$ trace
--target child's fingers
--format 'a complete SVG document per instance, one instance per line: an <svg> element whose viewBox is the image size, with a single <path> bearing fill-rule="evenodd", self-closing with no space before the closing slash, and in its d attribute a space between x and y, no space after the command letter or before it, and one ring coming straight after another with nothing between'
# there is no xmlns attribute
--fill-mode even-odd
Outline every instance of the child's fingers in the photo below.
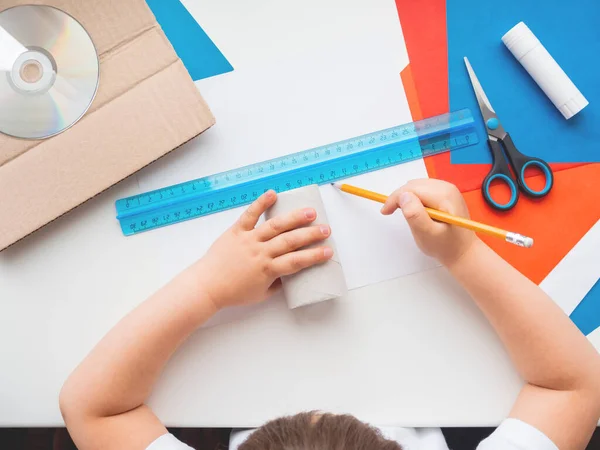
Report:
<svg viewBox="0 0 600 450"><path fill-rule="evenodd" d="M302 250L285 254L273 260L271 264L271 270L277 277L293 274L301 270L327 261L333 256L333 250L328 247L319 247L310 249Z"/></svg>
<svg viewBox="0 0 600 450"><path fill-rule="evenodd" d="M411 192L405 192L400 195L399 200L403 215L404 215L413 233L427 234L433 232L436 223L432 220L418 197Z"/></svg>
<svg viewBox="0 0 600 450"><path fill-rule="evenodd" d="M276 194L273 190L269 190L252 203L239 219L237 225L242 229L248 231L254 229L261 215L270 207L274 204L277 198Z"/></svg>
<svg viewBox="0 0 600 450"><path fill-rule="evenodd" d="M290 252L294 251L311 244L325 240L331 233L329 225L317 225L315 226L300 228L278 235L266 243L269 252L274 258Z"/></svg>
<svg viewBox="0 0 600 450"><path fill-rule="evenodd" d="M306 225L312 222L316 219L316 211L312 208L307 208L305 209L297 210L285 215L274 217L263 224L256 229L256 235L260 241L268 241L281 234Z"/></svg>
<svg viewBox="0 0 600 450"><path fill-rule="evenodd" d="M416 179L409 182L391 194L382 208L381 213L385 215L390 215L397 209L402 208L402 202L403 194L410 192L417 196L423 205L456 214L459 211L454 211L453 203L453 199L458 192L457 188L453 185L442 180L428 179Z"/></svg>
<svg viewBox="0 0 600 450"><path fill-rule="evenodd" d="M382 215L390 215L399 208L399 198L403 191L404 193L403 187L395 191L389 196L381 210Z"/></svg>
<svg viewBox="0 0 600 450"><path fill-rule="evenodd" d="M455 186L442 180L428 179L419 179L410 181L400 190L407 192L412 192L420 199L423 205L448 212L455 213L452 209L452 196L458 191Z"/></svg>

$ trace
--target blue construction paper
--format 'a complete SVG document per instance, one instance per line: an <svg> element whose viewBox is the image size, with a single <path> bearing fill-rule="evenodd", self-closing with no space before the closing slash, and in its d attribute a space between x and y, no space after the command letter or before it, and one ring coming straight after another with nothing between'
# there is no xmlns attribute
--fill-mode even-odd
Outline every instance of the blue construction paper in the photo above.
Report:
<svg viewBox="0 0 600 450"><path fill-rule="evenodd" d="M585 335L589 335L595 330L600 327L600 278L572 313L570 317L577 326Z"/></svg>
<svg viewBox="0 0 600 450"><path fill-rule="evenodd" d="M193 80L195 81L232 71L233 67L192 16L182 3L178 0L146 0L148 4L179 57L183 62Z"/></svg>
<svg viewBox="0 0 600 450"><path fill-rule="evenodd" d="M596 0L548 0L544 1L506 0L497 3L478 0L447 0L450 107L453 111L467 107L475 112L479 111L463 60L467 56L497 114L519 150L524 153L539 157L551 162L600 162L600 33L598 23L600 16L600 2ZM590 104L570 120L566 120L501 41L501 37L521 20L525 22L588 100ZM481 139L480 144L452 153L451 163L491 163L491 156L485 139ZM481 119L478 124L479 136L487 135Z"/></svg>

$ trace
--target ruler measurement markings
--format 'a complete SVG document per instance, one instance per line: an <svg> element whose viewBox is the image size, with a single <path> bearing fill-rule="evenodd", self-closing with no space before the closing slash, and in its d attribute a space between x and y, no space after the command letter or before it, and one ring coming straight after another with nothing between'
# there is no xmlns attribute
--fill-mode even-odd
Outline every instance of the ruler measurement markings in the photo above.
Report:
<svg viewBox="0 0 600 450"><path fill-rule="evenodd" d="M256 189L252 195L248 195L246 186L234 186L233 189L228 189L220 193L219 197L212 202L202 203L199 207L195 198L190 200L190 204L176 204L162 214L155 214L151 223L144 219L139 224L139 228L143 229L165 225L174 221L178 222L187 218L191 218L201 215L205 215L207 211L213 212L225 210L249 203L264 191ZM277 191L281 192L307 184L312 184L316 181L320 183L324 183L345 177L361 174L378 168L383 165L376 157L371 168L368 161L362 166L351 161L338 173L336 169L329 173L321 171L317 180L310 176L299 178L295 184L288 181L284 174L276 179L272 180L272 185ZM410 154L410 149L404 158L400 157L387 164L396 164L404 159L411 160L421 155L417 149L417 154ZM131 229L135 231L138 227L138 223L132 222Z"/></svg>
<svg viewBox="0 0 600 450"><path fill-rule="evenodd" d="M252 189L252 195L248 194L249 183L241 185L231 186L215 193L217 196L206 201L201 198L190 198L187 202L171 205L152 215L151 220L144 218L137 220L138 213L131 216L127 234L133 234L137 232L157 228L182 221L238 207L250 203L267 189ZM378 169L382 164L378 162L376 157L373 164L369 161L362 160L358 154L356 157L348 161L340 171L335 170L334 174L319 170L316 177L312 175L305 175L297 181L297 186L288 181L289 172L281 173L270 180L270 186L278 192L283 192L307 184L325 184L329 182L362 174ZM417 148L409 149L403 147L403 152L399 152L399 156L392 158L386 165L390 166L420 158L427 155L427 150L424 152ZM458 143L467 144L470 135L466 135L464 140ZM259 185L261 180L256 180Z"/></svg>
<svg viewBox="0 0 600 450"><path fill-rule="evenodd" d="M123 233L129 235L248 204L269 188L282 192L310 184L323 184L358 175L405 162L467 146L478 141L473 128L474 122L469 111L461 111L414 123L399 126L332 144L291 154L274 160L262 162L130 197L116 201Z"/></svg>
<svg viewBox="0 0 600 450"><path fill-rule="evenodd" d="M153 216L151 220L143 219L138 223L135 219L128 225L131 235L137 231L144 231L191 219L213 213L227 210L250 203L266 190L254 189L250 195L245 186L234 186L230 189L224 190L217 198L206 201L199 199L192 199L186 204L174 205L169 209ZM370 168L368 161L364 166L356 163L360 160L349 161L338 174L337 169L333 173L319 172L318 181L313 176L305 175L297 180L295 185L287 181L286 172L272 181L272 186L278 192L283 192L304 185L318 183L323 184L346 177L354 176L366 173L385 165L395 165L403 161L412 160L419 157L421 152L417 149L416 155L414 149L405 149L405 156L398 156L385 164L381 164L381 158L374 158L374 163Z"/></svg>

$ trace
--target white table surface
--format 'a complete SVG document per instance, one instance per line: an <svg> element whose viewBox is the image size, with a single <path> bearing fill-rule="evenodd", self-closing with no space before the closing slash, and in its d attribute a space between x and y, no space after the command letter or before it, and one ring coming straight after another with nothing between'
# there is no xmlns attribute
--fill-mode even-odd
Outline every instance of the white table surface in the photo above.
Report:
<svg viewBox="0 0 600 450"><path fill-rule="evenodd" d="M290 312L282 302L242 321L198 331L177 353L167 367L149 403L169 426L254 426L280 415L315 409L353 413L360 418L380 425L431 426L481 426L498 424L508 412L521 383L497 337L465 293L442 268L352 291L345 300ZM67 375L117 321L159 287L157 278L158 263L151 251L151 232L128 238L122 237L114 212L114 200L135 192L136 180L128 179L0 254L0 426L62 426L57 394Z"/></svg>

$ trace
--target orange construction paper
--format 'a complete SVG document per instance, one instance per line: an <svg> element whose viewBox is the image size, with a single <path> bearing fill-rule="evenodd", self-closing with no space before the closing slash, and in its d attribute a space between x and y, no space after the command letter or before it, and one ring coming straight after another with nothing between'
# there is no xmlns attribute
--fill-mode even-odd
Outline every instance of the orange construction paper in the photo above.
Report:
<svg viewBox="0 0 600 450"><path fill-rule="evenodd" d="M412 76L420 100L423 117L430 117L448 112L449 105L447 49L446 24L446 0L396 0L397 7L410 63Z"/></svg>
<svg viewBox="0 0 600 450"><path fill-rule="evenodd" d="M423 117L420 106L420 103L410 64L408 64L404 70L400 73L401 78L404 88L413 121L421 120Z"/></svg>

